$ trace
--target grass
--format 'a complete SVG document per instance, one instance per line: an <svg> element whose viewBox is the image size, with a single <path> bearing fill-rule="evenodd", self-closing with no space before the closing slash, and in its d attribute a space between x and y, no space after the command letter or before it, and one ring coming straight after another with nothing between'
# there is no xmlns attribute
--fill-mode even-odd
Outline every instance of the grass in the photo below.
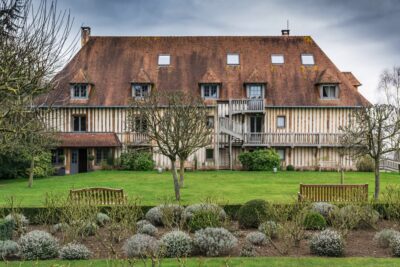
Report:
<svg viewBox="0 0 400 267"><path fill-rule="evenodd" d="M185 185L181 192L183 204L198 202L210 197L220 202L230 204L243 203L251 199L260 198L277 202L288 202L296 199L300 183L320 184L339 183L340 179L339 173L335 172L280 172L276 174L268 172L222 171L201 171L197 172L186 172ZM156 205L167 198L171 199L174 195L173 190L172 175L167 172L160 174L156 172L104 171L99 171L66 176L58 176L36 179L32 188L28 188L26 179L0 180L0 204L6 203L6 198L13 195L22 206L41 206L43 202L45 193L51 193L61 196L67 196L69 189L89 187L100 187L123 188L128 196L136 196L140 198L142 205ZM374 188L374 173L349 172L345 174L345 183L368 183L371 198ZM400 184L400 175L396 173L381 173L381 186L382 190L389 184Z"/></svg>
<svg viewBox="0 0 400 267"><path fill-rule="evenodd" d="M221 266L228 267L232 266L249 267L260 267L264 266L275 267L312 267L329 266L352 267L360 266L367 267L378 266L382 267L389 266L398 266L400 260L392 258L332 258L310 257L299 258L279 257L269 257L267 258L257 257L255 258L189 258L184 266ZM48 261L17 262L1 263L0 261L0 266L18 266L22 267L35 266L46 267L55 266L60 267L65 266L78 267L82 266L95 267L150 266L150 262L147 262L147 265L140 261L130 266L127 261L92 260L86 261L70 261L50 260ZM180 266L176 259L167 259L162 261L161 266L167 267L170 266Z"/></svg>

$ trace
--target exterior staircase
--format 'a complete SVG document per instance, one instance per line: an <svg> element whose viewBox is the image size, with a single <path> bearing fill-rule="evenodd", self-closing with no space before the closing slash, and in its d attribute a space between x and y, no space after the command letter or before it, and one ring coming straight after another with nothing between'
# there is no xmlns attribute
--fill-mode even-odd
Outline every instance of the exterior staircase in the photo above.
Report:
<svg viewBox="0 0 400 267"><path fill-rule="evenodd" d="M380 161L380 166L379 166L381 171L398 172L400 172L400 162L398 161L393 160L389 159L384 159Z"/></svg>
<svg viewBox="0 0 400 267"><path fill-rule="evenodd" d="M242 133L238 133L235 129L239 129L240 125L224 117L220 117L219 120L219 132L227 134L237 139L242 140L243 140L243 135Z"/></svg>

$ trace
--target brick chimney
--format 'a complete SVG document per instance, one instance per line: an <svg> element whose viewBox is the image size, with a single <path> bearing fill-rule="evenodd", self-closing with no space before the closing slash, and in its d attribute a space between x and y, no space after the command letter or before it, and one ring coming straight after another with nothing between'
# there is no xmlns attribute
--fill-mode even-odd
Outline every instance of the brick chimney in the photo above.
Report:
<svg viewBox="0 0 400 267"><path fill-rule="evenodd" d="M282 31L281 29L282 36L289 36L290 34L290 30L288 29L283 29Z"/></svg>
<svg viewBox="0 0 400 267"><path fill-rule="evenodd" d="M90 37L91 29L90 27L84 26L85 27L81 27L81 47L82 47L88 42Z"/></svg>

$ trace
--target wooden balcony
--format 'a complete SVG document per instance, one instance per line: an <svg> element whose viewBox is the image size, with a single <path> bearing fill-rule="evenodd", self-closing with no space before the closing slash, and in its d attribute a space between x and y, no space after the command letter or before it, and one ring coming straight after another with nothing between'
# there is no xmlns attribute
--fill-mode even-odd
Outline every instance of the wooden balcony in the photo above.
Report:
<svg viewBox="0 0 400 267"><path fill-rule="evenodd" d="M229 106L232 113L232 114L253 113L264 113L265 111L265 104L264 99L230 99L229 102Z"/></svg>
<svg viewBox="0 0 400 267"><path fill-rule="evenodd" d="M251 147L252 146L264 146L268 147L273 146L288 146L293 147L297 146L308 147L340 147L340 136L343 134L337 133L248 133L244 135L244 141L243 146Z"/></svg>
<svg viewBox="0 0 400 267"><path fill-rule="evenodd" d="M129 133L130 137L128 138L130 139L128 143L132 146L142 146L151 145L151 142L147 135L145 133L133 132L134 133Z"/></svg>

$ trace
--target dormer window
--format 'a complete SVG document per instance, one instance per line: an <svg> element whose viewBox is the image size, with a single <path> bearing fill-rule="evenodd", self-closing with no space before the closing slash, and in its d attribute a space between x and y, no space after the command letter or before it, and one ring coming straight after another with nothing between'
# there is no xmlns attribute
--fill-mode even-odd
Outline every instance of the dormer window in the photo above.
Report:
<svg viewBox="0 0 400 267"><path fill-rule="evenodd" d="M228 53L227 56L227 64L230 65L239 65L240 63L239 54L237 53Z"/></svg>
<svg viewBox="0 0 400 267"><path fill-rule="evenodd" d="M201 96L205 99L218 99L219 97L219 85L217 84L202 84L201 87Z"/></svg>
<svg viewBox="0 0 400 267"><path fill-rule="evenodd" d="M339 88L338 85L332 84L326 84L320 86L320 93L321 99L328 99L326 100L333 99L338 99L339 92Z"/></svg>
<svg viewBox="0 0 400 267"><path fill-rule="evenodd" d="M71 98L80 99L87 99L88 97L88 84L73 84L71 90Z"/></svg>
<svg viewBox="0 0 400 267"><path fill-rule="evenodd" d="M315 64L314 59L314 58L313 54L302 54L301 56L301 60L303 65L313 65Z"/></svg>
<svg viewBox="0 0 400 267"><path fill-rule="evenodd" d="M136 99L141 99L150 95L151 85L149 84L132 84L132 96Z"/></svg>
<svg viewBox="0 0 400 267"><path fill-rule="evenodd" d="M246 86L247 94L247 98L254 99L260 99L264 97L264 85L262 84L247 84Z"/></svg>
<svg viewBox="0 0 400 267"><path fill-rule="evenodd" d="M160 54L158 57L158 65L161 66L166 66L170 65L170 55L168 54Z"/></svg>

